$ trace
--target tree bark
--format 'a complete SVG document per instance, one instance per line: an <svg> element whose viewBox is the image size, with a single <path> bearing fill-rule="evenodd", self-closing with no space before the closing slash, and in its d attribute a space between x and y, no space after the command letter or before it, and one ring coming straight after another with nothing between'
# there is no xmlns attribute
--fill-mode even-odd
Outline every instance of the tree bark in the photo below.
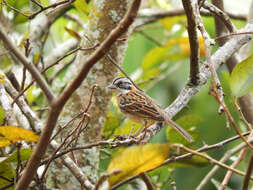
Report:
<svg viewBox="0 0 253 190"><path fill-rule="evenodd" d="M92 85L97 85L89 112L91 120L87 130L85 130L79 143L83 144L96 141L101 139L101 132L105 121L107 108L112 94L107 89L108 84L111 82L118 72L114 65L110 63L106 56L96 64L88 75L85 81L73 95L63 110L61 119L62 124L69 120L86 108L90 98ZM131 1L121 0L107 0L103 1L99 0L94 0L88 19L89 19L80 45L85 48L87 47L91 47L98 43L101 43L118 24L125 14ZM75 152L75 157L78 164L93 183L95 183L98 179L99 153L99 149L95 148ZM110 56L115 60L117 64L121 65L126 51L129 34L129 32L123 36L124 40L120 40L116 41L109 51ZM79 52L76 59L68 71L65 78L67 81L72 79L79 70L83 63L91 53L91 51ZM67 182L69 185L72 174L65 178L59 178L61 171L55 170L47 173L53 176L53 181L59 179L64 180L58 183L62 184ZM66 176L66 172L63 173ZM75 183L76 186L79 183Z"/></svg>

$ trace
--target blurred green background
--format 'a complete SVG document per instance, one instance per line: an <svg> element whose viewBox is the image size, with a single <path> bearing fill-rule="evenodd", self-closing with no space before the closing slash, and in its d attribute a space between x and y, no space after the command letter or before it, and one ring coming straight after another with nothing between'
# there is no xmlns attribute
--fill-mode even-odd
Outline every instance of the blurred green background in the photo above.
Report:
<svg viewBox="0 0 253 190"><path fill-rule="evenodd" d="M180 17L176 24L180 25L178 21L182 21L181 29L176 32L168 32L168 28L166 28L166 22L170 22L169 18L160 22L153 23L151 26L141 30L145 35L136 31L131 37L124 61L123 68L146 92L149 95L156 100L165 108L176 98L182 88L187 84L189 77L189 55L186 55L184 51L179 44L185 42L181 42L171 45L171 53L159 51L155 49L160 48L154 40L164 44L169 43L174 40L184 38L185 34L185 17ZM218 115L219 105L213 96L209 95L210 85L210 79L191 100L186 108L176 115L175 120L185 116L190 116L186 122L191 123L191 116L193 119L199 118L194 127L197 134L197 141L190 146L196 148L206 145L214 144L233 136L236 135L233 129L226 129L226 120L224 114ZM210 170L213 166L207 165L200 167L194 164L189 167L177 167L172 170L170 166L165 166L157 172L152 173L151 175L157 174L161 175L158 183L167 178L169 180L160 188L163 189L173 189L170 183L175 180L178 189L195 189L200 182ZM222 86L226 95L225 100L236 121L240 121L234 105L234 99L231 94L229 87L229 73L224 65L218 71ZM209 155L218 160L223 156L226 151L239 142L234 142L217 149L208 151ZM233 174L232 179L228 186L234 189L240 189L243 178ZM214 38L214 22L212 18L208 17L204 17L204 23L210 35ZM166 135L166 127L159 134L152 138L152 142L158 142L163 143L168 142ZM223 168L213 177L218 183L222 181L226 172ZM214 185L210 183L203 189L210 190L215 189ZM244 25L244 22L235 22L240 27ZM149 68L145 70L145 64L149 64ZM213 46L213 51L217 50L217 46ZM166 75L160 81L159 78L162 75ZM163 55L158 55L159 53L164 54L171 54L167 56ZM117 134L124 134L123 130ZM244 166L244 164L240 164L239 168ZM145 36L154 38L151 40ZM151 73L145 75L145 71ZM151 88L148 84L152 83ZM232 163L232 160L227 163ZM125 189L125 186L120 189ZM152 177L157 180L156 177ZM169 29L173 27L172 25Z"/></svg>

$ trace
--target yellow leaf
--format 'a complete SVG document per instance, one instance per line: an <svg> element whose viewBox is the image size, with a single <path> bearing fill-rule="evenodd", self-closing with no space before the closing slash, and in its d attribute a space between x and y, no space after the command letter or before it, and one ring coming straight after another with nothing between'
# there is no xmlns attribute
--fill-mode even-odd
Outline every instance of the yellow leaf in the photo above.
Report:
<svg viewBox="0 0 253 190"><path fill-rule="evenodd" d="M158 0L156 1L159 6L164 9L168 9L168 11L171 7L171 6L168 2L167 0Z"/></svg>
<svg viewBox="0 0 253 190"><path fill-rule="evenodd" d="M13 126L1 126L0 129L0 135L2 136L13 143L17 141L26 141L37 142L39 138L34 132L21 128Z"/></svg>
<svg viewBox="0 0 253 190"><path fill-rule="evenodd" d="M120 173L116 175L110 176L109 181L110 185L112 186L120 182L125 180L130 177L136 175L153 169L161 165L168 155L170 147L168 144L145 144L147 145L136 146L124 149L119 151L114 157L111 161L108 167L107 171L108 173L116 170L120 170L121 172Z"/></svg>
<svg viewBox="0 0 253 190"><path fill-rule="evenodd" d="M34 64L38 64L39 61L41 56L40 52L35 52L33 56L33 62Z"/></svg>
<svg viewBox="0 0 253 190"><path fill-rule="evenodd" d="M0 83L4 84L5 80L5 76L1 74L0 75Z"/></svg>
<svg viewBox="0 0 253 190"><path fill-rule="evenodd" d="M189 41L188 37L181 37L181 38L174 40L169 41L166 45L171 44L175 44L177 43L184 54L185 55L190 56L190 48ZM204 41L202 37L200 37L198 38L199 42L200 56L203 57L205 56L205 46Z"/></svg>
<svg viewBox="0 0 253 190"><path fill-rule="evenodd" d="M200 54L201 57L205 57L205 46L204 41L202 37L197 38L199 39L199 42Z"/></svg>
<svg viewBox="0 0 253 190"><path fill-rule="evenodd" d="M176 16L174 17L167 17L163 19L161 19L161 23L165 29L169 30L170 31L175 24L184 24L186 21L186 17L184 16Z"/></svg>
<svg viewBox="0 0 253 190"><path fill-rule="evenodd" d="M11 144L11 141L3 137L0 137L0 147L2 147L7 146Z"/></svg>

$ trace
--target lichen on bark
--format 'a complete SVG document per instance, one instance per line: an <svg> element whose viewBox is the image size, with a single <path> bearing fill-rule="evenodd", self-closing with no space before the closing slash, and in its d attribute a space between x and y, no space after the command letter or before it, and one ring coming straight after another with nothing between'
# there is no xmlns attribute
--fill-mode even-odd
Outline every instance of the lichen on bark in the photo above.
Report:
<svg viewBox="0 0 253 190"><path fill-rule="evenodd" d="M104 57L96 64L81 85L73 95L65 107L61 116L61 121L65 122L76 115L87 106L90 98L91 89L94 84L98 85L94 94L92 104L89 110L89 114L91 119L88 129L84 131L78 143L86 144L85 143L97 141L101 138L101 131L105 121L107 108L111 98L111 94L106 87L116 76L118 72L114 65L110 63L108 59ZM84 33L86 35L82 37L81 46L84 47L90 47L102 42L118 24L125 14L130 3L130 0L94 0L88 19ZM98 180L99 150L96 148L87 150L77 153L76 151L77 162L84 172L92 182L96 182ZM123 60L127 46L129 31L120 38L124 38L124 40L117 40L108 52L113 59L114 59L120 66ZM76 74L87 58L91 55L91 51L79 51L75 61L69 69L65 77L66 81L71 80Z"/></svg>

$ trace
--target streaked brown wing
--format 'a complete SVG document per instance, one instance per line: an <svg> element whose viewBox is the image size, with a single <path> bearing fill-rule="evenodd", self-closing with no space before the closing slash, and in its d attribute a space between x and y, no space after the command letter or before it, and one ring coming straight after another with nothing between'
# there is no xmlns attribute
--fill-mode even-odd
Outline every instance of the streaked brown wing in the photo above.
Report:
<svg viewBox="0 0 253 190"><path fill-rule="evenodd" d="M164 119L155 108L151 105L147 99L140 94L136 94L132 92L133 93L128 93L128 95L123 98L119 105L120 109L124 112L126 112L130 114L135 115L139 117L142 117L146 119L150 119L160 121L164 121ZM142 97L139 97L140 96Z"/></svg>

